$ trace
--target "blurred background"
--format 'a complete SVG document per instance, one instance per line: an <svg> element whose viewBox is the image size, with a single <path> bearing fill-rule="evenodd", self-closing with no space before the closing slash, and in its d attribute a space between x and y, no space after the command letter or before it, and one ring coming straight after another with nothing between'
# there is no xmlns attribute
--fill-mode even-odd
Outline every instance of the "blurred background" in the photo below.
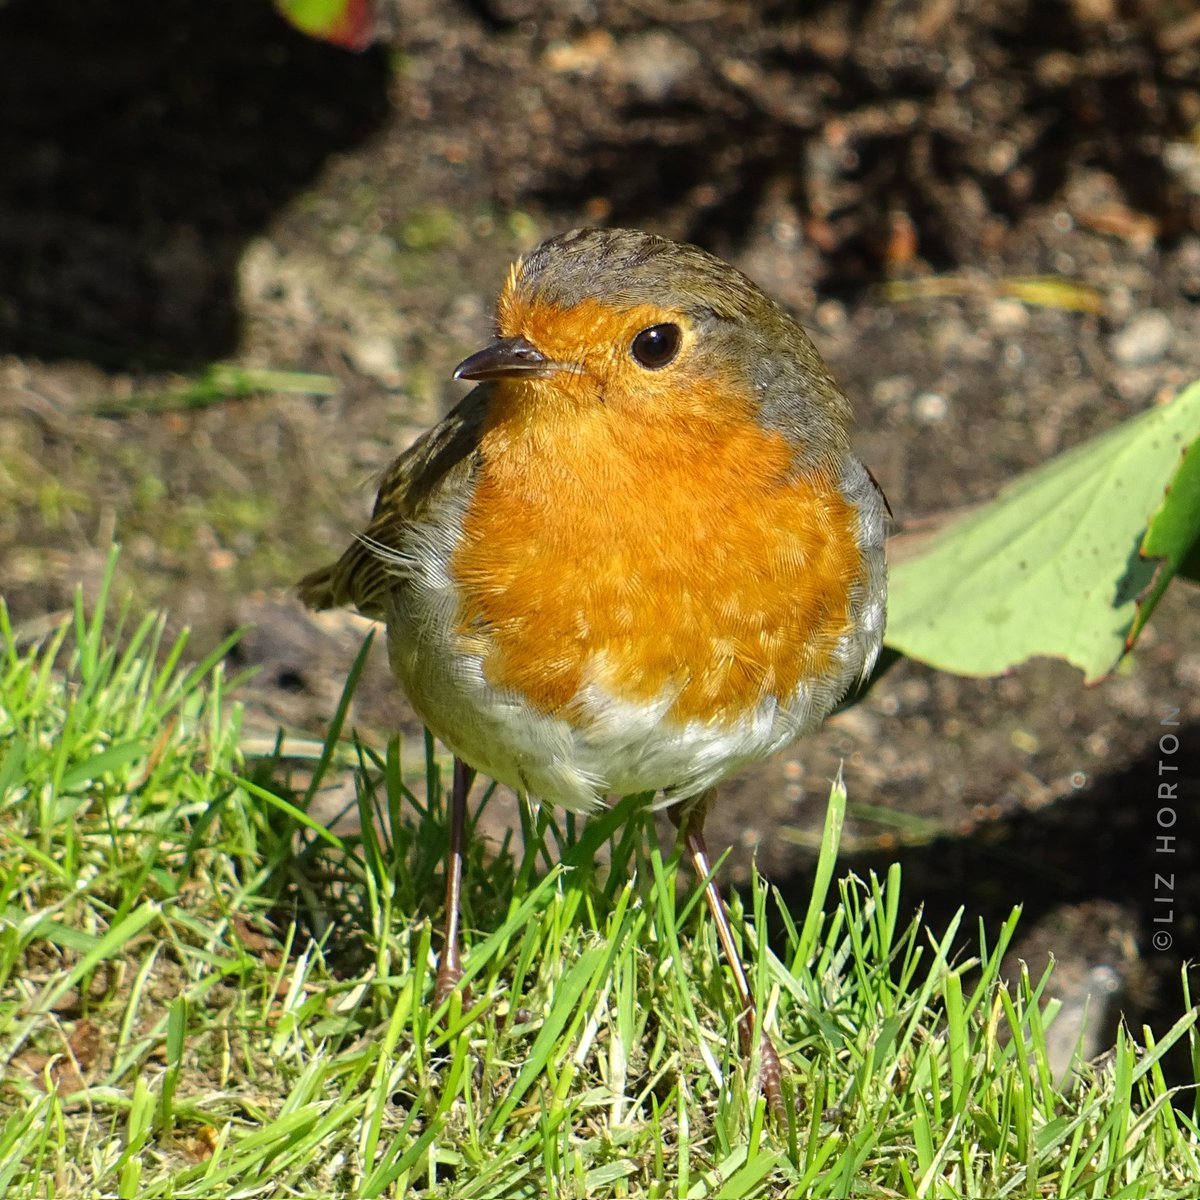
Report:
<svg viewBox="0 0 1200 1200"><path fill-rule="evenodd" d="M97 582L112 541L124 545L118 576L138 602L194 629L196 654L246 624L234 665L261 668L243 692L251 734L270 740L277 726L320 735L365 625L348 614L306 615L286 588L339 549L370 508L370 478L465 391L448 374L488 334L491 303L509 260L547 235L581 224L633 225L697 242L737 264L800 317L857 408L859 449L887 490L903 535L994 493L1011 476L1169 396L1200 375L1200 17L1192 0L827 0L804 4L718 0L417 0L376 7L373 40L359 52L303 36L262 0L8 0L0 3L0 588L19 626L34 631ZM900 860L908 898L939 925L961 904L991 926L1023 902L1023 954L1037 971L1052 951L1062 962L1054 984L1077 1012L1089 993L1101 1050L1118 1012L1164 1026L1180 1012L1179 964L1200 952L1200 604L1186 583L1170 590L1131 664L1094 689L1064 663L1036 661L1001 679L961 680L906 662L817 736L731 786L708 826L736 884L756 861L786 895L803 905L830 778L844 761L851 803L843 863L860 874ZM1180 791L1171 952L1153 951L1160 720L1176 708ZM369 737L416 729L379 660L364 681L354 720Z"/></svg>

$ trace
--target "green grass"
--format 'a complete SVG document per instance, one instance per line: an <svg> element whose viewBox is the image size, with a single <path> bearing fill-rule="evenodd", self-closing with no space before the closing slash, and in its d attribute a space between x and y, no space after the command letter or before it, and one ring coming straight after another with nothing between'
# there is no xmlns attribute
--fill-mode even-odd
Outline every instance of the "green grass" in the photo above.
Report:
<svg viewBox="0 0 1200 1200"><path fill-rule="evenodd" d="M897 868L882 880L837 879L835 856L845 796L835 787L808 911L789 914L760 878L734 918L768 1024L789 1065L796 1119L777 1128L736 1052L734 1007L711 926L693 888L677 889L678 858L663 859L634 800L585 822L527 812L524 846L472 846L465 901L469 997L430 1011L445 828L441 786L446 772L427 746L427 801L404 789L397 744L375 751L341 739L346 707L315 764L241 761L238 710L215 653L192 669L155 620L104 627L103 610L81 608L47 641L21 646L0 607L0 1154L0 1196L21 1197L395 1197L1192 1196L1200 1170L1194 1091L1168 1089L1160 1063L1180 1041L1200 1068L1192 1009L1157 1045L1122 1034L1113 1053L1062 1087L1047 1067L1040 979L1005 991L995 978L1017 916L969 962L950 958L956 929L931 931L905 918ZM334 835L306 815L309 800L354 769L363 835ZM758 937L769 917L782 930L770 949Z"/></svg>

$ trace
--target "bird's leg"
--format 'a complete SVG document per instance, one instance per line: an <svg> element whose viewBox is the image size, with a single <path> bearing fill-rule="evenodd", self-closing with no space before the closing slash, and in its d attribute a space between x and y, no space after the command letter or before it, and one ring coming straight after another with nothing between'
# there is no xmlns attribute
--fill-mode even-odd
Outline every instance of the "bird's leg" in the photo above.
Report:
<svg viewBox="0 0 1200 1200"><path fill-rule="evenodd" d="M733 975L741 1010L738 1018L739 1042L743 1057L748 1061L752 1058L755 1006L748 978L737 950L725 906L712 873L703 827L711 792L706 792L693 801L671 807L667 812L680 832L697 876L704 886L705 899L716 928L724 956ZM760 1045L761 1064L760 1081L772 1113L781 1121L785 1121L786 1114L781 1085L783 1071L781 1059L764 1029Z"/></svg>
<svg viewBox="0 0 1200 1200"><path fill-rule="evenodd" d="M466 819L467 797L476 771L456 757L454 761L450 840L446 864L445 920L442 949L435 981L434 1004L439 1006L458 986L463 976L459 940L460 897L466 837Z"/></svg>

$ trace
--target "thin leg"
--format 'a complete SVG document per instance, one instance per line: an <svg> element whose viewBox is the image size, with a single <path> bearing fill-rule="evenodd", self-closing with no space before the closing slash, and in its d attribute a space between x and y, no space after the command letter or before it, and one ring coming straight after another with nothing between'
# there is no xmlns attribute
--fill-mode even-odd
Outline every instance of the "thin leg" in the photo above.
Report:
<svg viewBox="0 0 1200 1200"><path fill-rule="evenodd" d="M703 832L703 826L711 793L705 793L694 801L673 807L667 811L680 831L698 878L704 882L705 899L716 928L725 959L732 972L741 1010L738 1020L739 1042L743 1057L749 1062L752 1055L755 1014L754 1000L747 975L738 953L724 903L711 872L709 854ZM761 1061L760 1081L772 1113L781 1121L787 1120L781 1085L783 1067L778 1054L764 1029L761 1035L760 1053Z"/></svg>
<svg viewBox="0 0 1200 1200"><path fill-rule="evenodd" d="M450 841L446 865L445 920L442 951L435 980L434 1003L439 1006L458 986L463 976L459 940L460 900L463 863L465 854L467 797L475 774L474 769L455 757L451 806L451 822Z"/></svg>

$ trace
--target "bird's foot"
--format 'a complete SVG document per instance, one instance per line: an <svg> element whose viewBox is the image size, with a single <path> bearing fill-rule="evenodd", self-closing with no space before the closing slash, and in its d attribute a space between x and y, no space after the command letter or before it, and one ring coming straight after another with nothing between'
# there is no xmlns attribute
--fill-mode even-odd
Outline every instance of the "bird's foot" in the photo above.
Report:
<svg viewBox="0 0 1200 1200"><path fill-rule="evenodd" d="M433 997L434 1007L438 1008L457 991L461 993L464 1008L470 1001L470 989L462 985L463 971L461 965L456 961L442 960L439 965L435 980Z"/></svg>
<svg viewBox="0 0 1200 1200"><path fill-rule="evenodd" d="M782 1091L783 1068L782 1060L765 1030L761 1034L759 1049L760 1061L759 1082L767 1101L769 1111L779 1124L786 1129L787 1119L787 1109ZM752 1057L753 1012L746 1012L739 1021L739 1039L744 1059L749 1063Z"/></svg>

